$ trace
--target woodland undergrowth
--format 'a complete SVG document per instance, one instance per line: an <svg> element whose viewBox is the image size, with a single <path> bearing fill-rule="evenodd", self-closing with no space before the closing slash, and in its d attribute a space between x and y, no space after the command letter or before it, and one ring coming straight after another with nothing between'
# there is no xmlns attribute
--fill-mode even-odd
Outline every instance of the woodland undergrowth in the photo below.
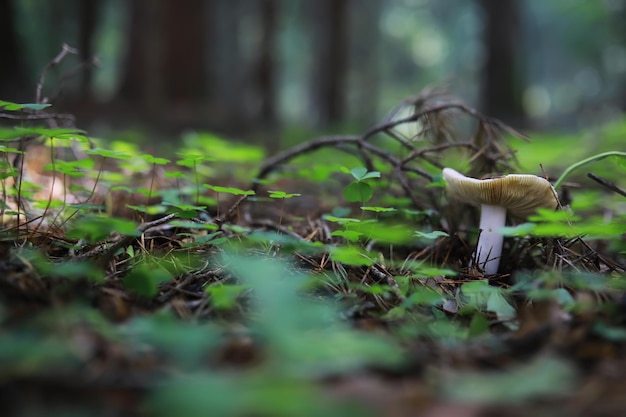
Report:
<svg viewBox="0 0 626 417"><path fill-rule="evenodd" d="M203 132L186 133L174 158L145 154L133 144L96 139L76 127L71 115L58 114L42 92L45 70L37 87L36 102L25 105L0 100L1 203L0 268L0 398L15 415L77 411L86 415L213 415L398 415L469 403L464 412L521 407L530 414L547 410L563 415L594 415L593 411L611 412L625 405L617 394L624 386L614 369L625 369L626 315L624 268L626 227L623 191L617 183L626 170L618 150L571 163L564 177L545 166L533 173L557 182L562 208L508 224L500 272L490 277L470 265L478 233L478 209L447 199L441 172L447 165L477 178L517 172L515 144L530 138L440 92L429 89L399 104L386 118L360 134L318 137L268 157L260 147L231 141ZM601 186L602 199L588 197L578 170L601 158L615 165L613 178L590 173Z"/></svg>

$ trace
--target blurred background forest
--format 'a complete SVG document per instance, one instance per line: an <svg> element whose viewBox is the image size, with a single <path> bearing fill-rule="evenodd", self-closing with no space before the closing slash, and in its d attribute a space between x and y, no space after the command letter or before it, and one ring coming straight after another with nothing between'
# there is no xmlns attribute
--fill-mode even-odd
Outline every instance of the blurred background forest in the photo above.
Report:
<svg viewBox="0 0 626 417"><path fill-rule="evenodd" d="M187 129L201 129L236 138L255 138L272 149L284 146L286 133L355 129L361 131L379 120L398 103L428 86L443 87L469 104L524 130L545 129L573 131L619 118L626 106L626 0L570 0L566 1L518 0L145 0L0 0L0 34L1 40L0 99L22 102L34 102L36 82L42 69L66 43L80 51L48 74L43 95L54 98L55 111L75 113L77 125L100 137L120 130L144 130L156 132L164 139Z"/></svg>

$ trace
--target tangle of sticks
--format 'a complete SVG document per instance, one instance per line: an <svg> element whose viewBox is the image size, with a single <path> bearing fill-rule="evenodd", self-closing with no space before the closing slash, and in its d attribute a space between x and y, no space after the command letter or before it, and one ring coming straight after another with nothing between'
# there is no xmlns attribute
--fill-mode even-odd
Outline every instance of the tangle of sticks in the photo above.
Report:
<svg viewBox="0 0 626 417"><path fill-rule="evenodd" d="M258 190L260 181L290 161L300 156L328 147L350 151L358 154L368 169L372 170L372 158L377 158L390 165L395 177L405 193L417 208L422 206L411 185L411 176L417 176L429 181L433 181L433 176L419 165L426 163L442 168L436 157L442 151L452 148L465 148L471 152L471 159L474 169L473 176L501 170L511 169L509 163L514 157L514 153L500 138L505 134L527 139L524 135L496 119L486 117L476 110L458 101L449 99L444 95L427 89L419 95L402 103L381 123L376 125L359 135L322 136L295 146L269 158L263 163L251 187L254 191ZM464 114L476 122L475 133L467 140L458 140L453 121L454 115ZM377 136L386 137L399 143L406 151L405 155L398 156L387 150L372 143L372 139ZM418 133L410 137L402 133L400 128L415 125Z"/></svg>

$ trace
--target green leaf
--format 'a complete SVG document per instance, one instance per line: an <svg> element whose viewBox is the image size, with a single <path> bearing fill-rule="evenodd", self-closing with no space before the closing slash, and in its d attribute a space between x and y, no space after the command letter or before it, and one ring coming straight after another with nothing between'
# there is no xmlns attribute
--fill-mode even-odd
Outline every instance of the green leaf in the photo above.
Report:
<svg viewBox="0 0 626 417"><path fill-rule="evenodd" d="M198 365L222 343L221 332L209 324L181 320L170 311L158 310L149 315L135 315L120 328L121 335L130 343L135 346L143 346L147 347L161 358L166 360L170 359L179 368L185 370L197 370Z"/></svg>
<svg viewBox="0 0 626 417"><path fill-rule="evenodd" d="M570 394L576 380L576 374L572 367L563 361L548 357L540 357L530 362L505 371L491 372L468 372L453 374L443 380L440 389L443 396L449 400L464 403L482 403L495 404L519 403L538 399Z"/></svg>
<svg viewBox="0 0 626 417"><path fill-rule="evenodd" d="M498 288L493 288L489 295L487 302L486 309L491 312L496 314L498 320L503 321L513 320L516 316L516 312L515 310L502 295Z"/></svg>
<svg viewBox="0 0 626 417"><path fill-rule="evenodd" d="M449 277L457 276L457 272L453 270L445 268L434 267L424 266L426 265L421 265L413 269L413 275L411 275L411 278L421 280L434 277L442 277L440 276Z"/></svg>
<svg viewBox="0 0 626 417"><path fill-rule="evenodd" d="M480 309L485 307L487 302L488 297L492 289L489 285L488 280L484 279L485 280L480 280L467 282L461 285L461 291L465 298L465 304L470 307L474 309Z"/></svg>
<svg viewBox="0 0 626 417"><path fill-rule="evenodd" d="M53 139L65 139L74 140L82 142L88 142L88 138L84 135L84 131L78 129L66 128L55 128L33 127L25 127L17 126L10 129L0 129L0 140L7 140L32 135L40 136Z"/></svg>
<svg viewBox="0 0 626 417"><path fill-rule="evenodd" d="M344 198L349 202L358 202L363 203L370 200L373 195L373 190L372 186L365 182L353 182L345 187L343 191Z"/></svg>
<svg viewBox="0 0 626 417"><path fill-rule="evenodd" d="M326 374L338 375L356 370L368 364L375 363L381 366L397 364L400 358L398 348L387 339L356 331L344 322L337 319L338 311L332 303L302 294L303 288L311 284L311 278L284 261L264 257L232 255L227 255L221 258L221 262L238 278L253 290L254 310L254 331L258 333L263 341L267 360L265 363L273 365L272 375L294 375L300 380L305 376L316 378Z"/></svg>
<svg viewBox="0 0 626 417"><path fill-rule="evenodd" d="M360 181L367 174L368 170L364 167L357 167L350 170L351 175L353 176L355 180Z"/></svg>
<svg viewBox="0 0 626 417"><path fill-rule="evenodd" d="M172 161L169 160L164 158L155 157L149 154L142 154L141 157L143 159L147 162L151 164L160 165L164 165Z"/></svg>
<svg viewBox="0 0 626 417"><path fill-rule="evenodd" d="M383 222L372 219L356 223L347 223L345 226L346 230L350 230L360 232L367 240L374 240L380 243L385 243L398 245L411 244L415 239L411 230L404 224L396 224Z"/></svg>
<svg viewBox="0 0 626 417"><path fill-rule="evenodd" d="M370 211L378 213L387 212L394 212L398 210L394 208L379 207L375 207L363 206L362 205L361 210L366 211Z"/></svg>
<svg viewBox="0 0 626 417"><path fill-rule="evenodd" d="M187 151L192 153L196 152L202 155L210 155L212 160L223 162L230 162L247 163L260 161L264 158L265 154L263 147L259 146L218 137L217 135L207 132L189 132L184 134L182 139Z"/></svg>
<svg viewBox="0 0 626 417"><path fill-rule="evenodd" d="M261 242L273 245L279 245L284 251L294 252L294 251L306 253L317 253L321 251L323 246L322 242L311 242L303 239L299 239L292 236L271 231L254 230L254 231L246 236L246 240L250 242Z"/></svg>
<svg viewBox="0 0 626 417"><path fill-rule="evenodd" d="M607 340L614 342L622 342L626 341L626 330L622 327L611 326L602 321L597 321L593 327L593 332L598 335Z"/></svg>
<svg viewBox="0 0 626 417"><path fill-rule="evenodd" d="M16 148L4 146L5 145L0 145L0 153L14 153L23 154L24 152Z"/></svg>
<svg viewBox="0 0 626 417"><path fill-rule="evenodd" d="M457 275L456 271L446 268L434 266L424 261L420 261L402 260L398 266L404 269L408 269L412 271L414 275L410 278L416 279L414 278L421 279L439 276L453 276Z"/></svg>
<svg viewBox="0 0 626 417"><path fill-rule="evenodd" d="M38 251L23 251L21 254L31 262L39 273L45 278L62 278L72 280L76 280L83 279L97 283L102 283L104 280L104 272L89 261L75 261L51 262L45 255Z"/></svg>
<svg viewBox="0 0 626 417"><path fill-rule="evenodd" d="M330 215L324 215L324 219L326 220L344 225L348 223L359 223L360 221L359 219L342 217L338 217Z"/></svg>
<svg viewBox="0 0 626 417"><path fill-rule="evenodd" d="M83 211L88 211L95 212L104 210L105 208L103 205L87 203L76 203L72 204L68 204L68 208L69 207L76 210Z"/></svg>
<svg viewBox="0 0 626 417"><path fill-rule="evenodd" d="M528 298L532 300L538 300L549 299L557 301L566 311L570 310L575 306L576 302L572 295L564 288L557 288L553 289L533 289L526 292ZM587 290L592 290L589 288L584 288Z"/></svg>
<svg viewBox="0 0 626 417"><path fill-rule="evenodd" d="M361 180L371 179L375 178L379 178L381 177L381 173L377 171L370 171L372 172L367 172L366 174L362 176Z"/></svg>
<svg viewBox="0 0 626 417"><path fill-rule="evenodd" d="M489 320L482 314L478 312L475 312L472 317L469 327L468 336L475 337L483 335L488 333L490 327Z"/></svg>
<svg viewBox="0 0 626 417"><path fill-rule="evenodd" d="M163 267L153 265L149 266L143 262L133 268L122 281L125 288L141 296L148 298L154 298L158 293L160 284L169 281L174 277Z"/></svg>
<svg viewBox="0 0 626 417"><path fill-rule="evenodd" d="M165 213L168 210L162 205L153 205L149 206L143 205L136 205L126 204L126 207L130 209L141 213L145 213L150 215L154 215L161 214Z"/></svg>
<svg viewBox="0 0 626 417"><path fill-rule="evenodd" d="M96 268L91 262L64 262L59 264L54 264L54 272L60 277L71 279L86 279L98 283L103 283L105 279L104 272L100 269Z"/></svg>
<svg viewBox="0 0 626 417"><path fill-rule="evenodd" d="M227 285L219 283L221 284L212 285L205 288L205 291L211 298L212 305L219 310L227 310L236 307L237 299L248 287L244 285Z"/></svg>
<svg viewBox="0 0 626 417"><path fill-rule="evenodd" d="M332 247L330 251L332 260L349 265L360 266L369 266L374 264L374 256L361 248L354 246L343 246L339 247Z"/></svg>
<svg viewBox="0 0 626 417"><path fill-rule="evenodd" d="M444 300L443 295L433 289L425 287L417 287L406 300L405 303L407 306L416 305L436 306L442 304Z"/></svg>
<svg viewBox="0 0 626 417"><path fill-rule="evenodd" d="M170 222L170 226L177 227L187 229L211 230L217 230L218 226L212 223L202 223L193 221L183 220L174 220Z"/></svg>
<svg viewBox="0 0 626 417"><path fill-rule="evenodd" d="M54 164L49 164L44 167L44 169L61 173L70 177L83 177L85 174L85 170L93 169L94 161L95 160L88 158L80 160L72 161L65 161L60 159L55 161Z"/></svg>
<svg viewBox="0 0 626 417"><path fill-rule="evenodd" d="M436 173L438 174L433 174L432 179L432 180L428 185L427 183L427 188L445 188L446 184L442 174L440 173Z"/></svg>
<svg viewBox="0 0 626 417"><path fill-rule="evenodd" d="M207 409L212 416L234 417L241 416L273 416L282 417L295 416L314 417L318 416L339 417L354 415L354 410L331 401L325 401L310 381L286 378L266 370L255 374L248 374L220 371L179 375L169 379L159 386L150 394L147 414L162 417L177 415L189 417L199 417L207 415ZM233 396L234 391L237 395Z"/></svg>
<svg viewBox="0 0 626 417"><path fill-rule="evenodd" d="M21 104L5 101L0 100L0 108L3 108L9 111L14 111L26 109L33 110L42 110L46 108L51 106L51 104L43 104L33 103Z"/></svg>
<svg viewBox="0 0 626 417"><path fill-rule="evenodd" d="M201 212L205 210L207 206L201 205L200 206L187 204L179 203L168 201L164 201L160 204L170 208L166 211L169 213L176 213L178 218L190 219L198 216L198 212Z"/></svg>
<svg viewBox="0 0 626 417"><path fill-rule="evenodd" d="M138 232L136 223L128 220L92 215L85 215L73 223L67 233L67 237L77 239L83 239L91 243L95 243L107 237L114 232L127 236L140 236L140 232Z"/></svg>
<svg viewBox="0 0 626 417"><path fill-rule="evenodd" d="M185 158L177 160L176 163L178 165L193 169L198 167L198 165L202 162L211 160L201 155L189 155L185 157Z"/></svg>
<svg viewBox="0 0 626 417"><path fill-rule="evenodd" d="M218 193L226 193L234 195L255 195L255 192L252 190L245 190L234 187L230 187L216 186L207 184L203 184L203 187L214 191Z"/></svg>
<svg viewBox="0 0 626 417"><path fill-rule="evenodd" d="M500 231L504 236L517 237L522 237L527 236L532 234L535 229L536 224L532 223L523 223L516 226L506 226L501 228Z"/></svg>
<svg viewBox="0 0 626 417"><path fill-rule="evenodd" d="M381 178L381 173L377 171L368 172L367 168L361 167L357 167L350 170L350 174L354 177L357 182L360 182L367 179L377 178Z"/></svg>
<svg viewBox="0 0 626 417"><path fill-rule="evenodd" d="M335 236L342 237L348 241L351 242L357 242L360 236L362 236L362 233L356 231L346 230L338 230L331 233L331 236Z"/></svg>
<svg viewBox="0 0 626 417"><path fill-rule="evenodd" d="M118 151L114 151L101 148L95 148L84 151L88 154L99 156L112 159L116 159L121 160L130 159L131 155L127 153Z"/></svg>
<svg viewBox="0 0 626 417"><path fill-rule="evenodd" d="M179 171L169 171L164 173L164 177L167 178L186 178L190 175Z"/></svg>
<svg viewBox="0 0 626 417"><path fill-rule="evenodd" d="M269 198L278 199L288 199L301 196L301 194L297 193L287 193L283 191L268 191L269 195Z"/></svg>

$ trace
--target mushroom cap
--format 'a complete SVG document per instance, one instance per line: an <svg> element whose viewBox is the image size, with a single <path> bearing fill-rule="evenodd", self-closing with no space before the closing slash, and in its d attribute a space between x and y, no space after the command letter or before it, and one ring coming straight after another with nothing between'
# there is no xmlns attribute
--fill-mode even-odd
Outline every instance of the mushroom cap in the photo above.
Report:
<svg viewBox="0 0 626 417"><path fill-rule="evenodd" d="M517 217L526 217L532 214L539 208L557 209L558 205L558 198L556 192L550 183L546 179L533 175L526 175L514 174L483 180L467 177L451 168L444 168L443 174L446 184L446 189L450 197L474 205L479 205L483 204L506 207L511 214Z"/></svg>

